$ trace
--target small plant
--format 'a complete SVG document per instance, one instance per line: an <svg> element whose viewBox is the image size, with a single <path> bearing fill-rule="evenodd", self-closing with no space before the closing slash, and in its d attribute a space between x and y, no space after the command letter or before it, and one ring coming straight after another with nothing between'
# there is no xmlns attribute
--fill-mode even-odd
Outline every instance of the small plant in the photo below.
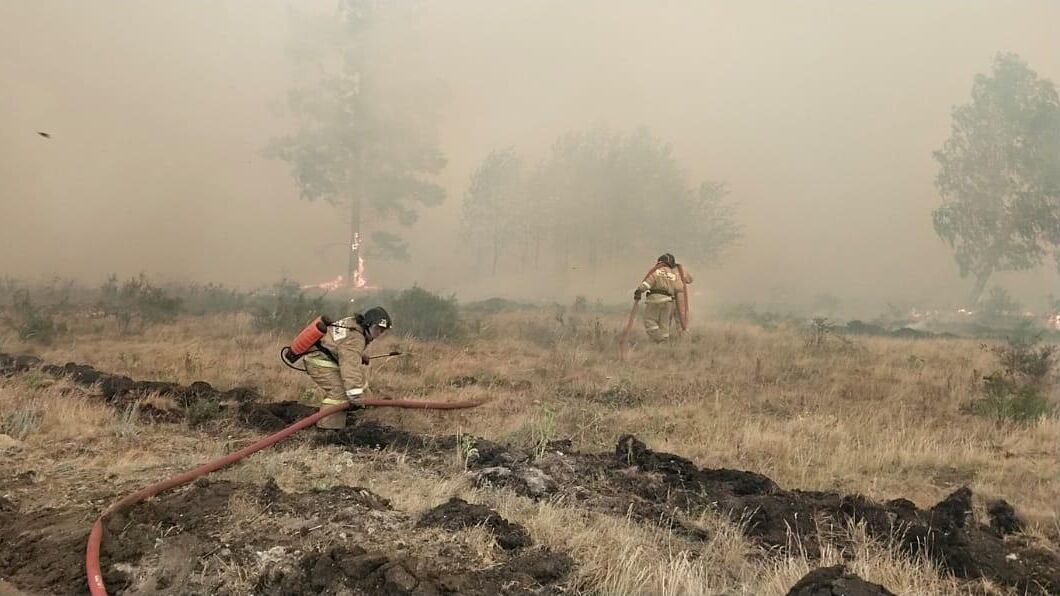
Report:
<svg viewBox="0 0 1060 596"><path fill-rule="evenodd" d="M140 401L135 401L127 405L118 414L113 424L113 432L115 437L120 438L131 438L136 436L139 432L139 428L138 424L140 408Z"/></svg>
<svg viewBox="0 0 1060 596"><path fill-rule="evenodd" d="M8 435L15 439L21 440L38 430L43 419L43 413L35 409L27 407L23 407L14 410L6 415L0 424L0 430L4 434Z"/></svg>
<svg viewBox="0 0 1060 596"><path fill-rule="evenodd" d="M575 298L572 309L576 313L582 313L587 312L589 308L588 301L585 296L580 295Z"/></svg>
<svg viewBox="0 0 1060 596"><path fill-rule="evenodd" d="M556 429L556 412L550 408L546 407L542 407L535 415L530 424L531 444L535 457L539 457L543 455L547 449L549 443L553 440Z"/></svg>
<svg viewBox="0 0 1060 596"><path fill-rule="evenodd" d="M826 317L813 317L807 328L807 336L806 340L807 346L818 348L824 346L832 336L834 332L834 324Z"/></svg>
<svg viewBox="0 0 1060 596"><path fill-rule="evenodd" d="M221 405L217 399L203 397L190 402L185 409L186 419L189 425L194 427L199 426L217 418L221 414L222 410Z"/></svg>
<svg viewBox="0 0 1060 596"><path fill-rule="evenodd" d="M457 443L458 453L465 471L469 469L471 462L479 458L479 451L477 450L475 436L468 434L460 434Z"/></svg>

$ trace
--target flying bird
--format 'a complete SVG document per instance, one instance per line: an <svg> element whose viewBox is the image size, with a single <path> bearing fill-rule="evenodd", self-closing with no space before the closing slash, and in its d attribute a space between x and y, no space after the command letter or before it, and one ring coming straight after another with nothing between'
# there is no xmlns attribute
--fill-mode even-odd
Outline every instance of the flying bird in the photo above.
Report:
<svg viewBox="0 0 1060 596"><path fill-rule="evenodd" d="M50 139L51 137L50 133L38 131L37 134L42 137L45 138Z"/></svg>

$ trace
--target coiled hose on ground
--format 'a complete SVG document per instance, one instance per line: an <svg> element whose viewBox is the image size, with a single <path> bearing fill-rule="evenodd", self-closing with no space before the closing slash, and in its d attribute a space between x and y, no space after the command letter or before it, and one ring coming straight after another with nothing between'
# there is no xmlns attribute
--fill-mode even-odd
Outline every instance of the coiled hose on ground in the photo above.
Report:
<svg viewBox="0 0 1060 596"><path fill-rule="evenodd" d="M102 513L93 526L89 535L86 551L86 572L90 593L94 596L107 596L99 562L104 525L110 517L162 492L185 484L218 470L277 443L298 431L314 424L321 419L351 407L352 403L345 403L323 409L271 435L267 436L240 450L197 467L184 473L148 486L119 500ZM482 404L485 400L477 400L453 402L439 402L408 400L364 399L357 402L360 406L443 410L471 408Z"/></svg>

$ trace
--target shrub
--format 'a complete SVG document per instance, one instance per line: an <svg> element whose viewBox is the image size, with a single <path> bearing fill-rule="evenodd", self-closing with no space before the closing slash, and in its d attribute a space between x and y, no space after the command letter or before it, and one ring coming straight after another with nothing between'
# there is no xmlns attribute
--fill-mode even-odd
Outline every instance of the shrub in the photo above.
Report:
<svg viewBox="0 0 1060 596"><path fill-rule="evenodd" d="M128 332L136 321L143 326L173 321L180 312L182 302L180 298L171 296L162 289L150 283L143 273L119 285L117 276L111 275L101 289L101 297L100 308L106 315L115 317L118 321L121 332Z"/></svg>
<svg viewBox="0 0 1060 596"><path fill-rule="evenodd" d="M458 339L465 334L457 302L455 297L443 297L416 286L399 293L387 308L394 318L396 328L399 333L422 339L440 339L447 340Z"/></svg>
<svg viewBox="0 0 1060 596"><path fill-rule="evenodd" d="M973 413L993 418L999 421L1006 420L1021 423L1031 423L1052 413L1055 409L1046 397L1034 386L1020 384L998 372L983 378L983 397L973 403L971 409Z"/></svg>
<svg viewBox="0 0 1060 596"><path fill-rule="evenodd" d="M311 296L301 289L300 285L290 280L284 279L275 284L268 290L259 295L257 302L252 309L255 324L263 330L277 332L296 332L325 311L324 296Z"/></svg>
<svg viewBox="0 0 1060 596"><path fill-rule="evenodd" d="M12 316L6 318L7 325L13 329L22 340L50 344L56 334L65 330L65 325L55 323L53 315L43 306L36 304L32 301L28 290L22 289L14 291L11 308Z"/></svg>
<svg viewBox="0 0 1060 596"><path fill-rule="evenodd" d="M248 294L235 289L227 288L222 285L210 283L203 285L195 284L182 288L174 288L175 293L182 297L184 308L187 312L198 315L240 312L247 308L248 300Z"/></svg>
<svg viewBox="0 0 1060 596"><path fill-rule="evenodd" d="M984 377L982 383L982 397L971 404L971 412L1001 420L1030 423L1050 414L1056 410L1045 394L1052 382L1052 373L1055 365L1056 345L1040 345L1041 333L1033 331L1028 323L1020 325L1005 345L984 347L994 353L998 359L1001 369Z"/></svg>

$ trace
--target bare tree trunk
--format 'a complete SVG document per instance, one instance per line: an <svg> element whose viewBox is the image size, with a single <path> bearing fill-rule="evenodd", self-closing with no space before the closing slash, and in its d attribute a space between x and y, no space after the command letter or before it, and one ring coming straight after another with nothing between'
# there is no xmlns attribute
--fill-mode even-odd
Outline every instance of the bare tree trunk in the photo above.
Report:
<svg viewBox="0 0 1060 596"><path fill-rule="evenodd" d="M491 274L494 278L497 273L497 268L499 253L499 246L500 244L499 233L495 231L493 240L492 253L492 263Z"/></svg>
<svg viewBox="0 0 1060 596"><path fill-rule="evenodd" d="M355 191L350 194L350 228L349 243L350 249L347 274L346 280L350 287L355 287L358 264L358 260L360 252L360 199L359 192Z"/></svg>
<svg viewBox="0 0 1060 596"><path fill-rule="evenodd" d="M352 189L350 196L350 249L347 278L347 282L351 288L355 288L358 281L356 277L359 268L360 254L363 247L363 236L361 232L361 218L362 204L365 192L364 174L366 170L365 165L365 157L363 151L359 151L356 158L354 167Z"/></svg>
<svg viewBox="0 0 1060 596"><path fill-rule="evenodd" d="M988 271L980 272L976 275L976 281L970 296L970 305L973 306L978 303L987 284L992 274L992 270Z"/></svg>

